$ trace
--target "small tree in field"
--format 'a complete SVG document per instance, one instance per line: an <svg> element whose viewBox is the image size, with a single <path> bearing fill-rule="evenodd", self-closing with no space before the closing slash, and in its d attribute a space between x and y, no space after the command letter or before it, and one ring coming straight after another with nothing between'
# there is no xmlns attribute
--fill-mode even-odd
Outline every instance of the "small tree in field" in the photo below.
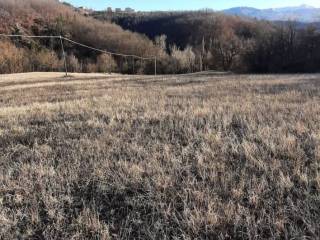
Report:
<svg viewBox="0 0 320 240"><path fill-rule="evenodd" d="M167 43L166 44L167 38L167 36L166 35L162 35L160 36L156 36L155 40L155 44L159 50L158 56L160 59L166 57Z"/></svg>
<svg viewBox="0 0 320 240"><path fill-rule="evenodd" d="M219 57L223 70L227 71L230 70L235 60L242 52L244 47L243 40L241 39L232 32L230 31L226 31L219 37L215 40L214 45L214 50L215 54L213 54Z"/></svg>
<svg viewBox="0 0 320 240"><path fill-rule="evenodd" d="M16 46L9 42L0 42L0 73L14 73L23 72L25 68L26 62L24 56L25 56L24 51L23 49L20 49L16 47Z"/></svg>
<svg viewBox="0 0 320 240"><path fill-rule="evenodd" d="M68 71L73 72L81 72L82 70L79 62L76 56L72 54L67 57L67 65Z"/></svg>
<svg viewBox="0 0 320 240"><path fill-rule="evenodd" d="M33 49L34 50L30 50L30 53L28 54L29 64L30 68L31 66L31 71L56 71L60 69L61 68L63 64L61 60L60 60L55 52L44 49L40 50L40 51Z"/></svg>
<svg viewBox="0 0 320 240"><path fill-rule="evenodd" d="M97 68L99 72L108 72L110 73L116 69L117 65L114 59L111 55L103 53L104 54L99 55L97 59Z"/></svg>
<svg viewBox="0 0 320 240"><path fill-rule="evenodd" d="M97 66L96 64L89 61L87 61L84 65L83 71L87 73L93 73L97 72Z"/></svg>
<svg viewBox="0 0 320 240"><path fill-rule="evenodd" d="M196 58L195 54L192 49L192 47L188 46L183 50L181 50L175 46L171 47L171 55L176 62L176 71L179 72L191 72L194 70L195 66L195 62Z"/></svg>

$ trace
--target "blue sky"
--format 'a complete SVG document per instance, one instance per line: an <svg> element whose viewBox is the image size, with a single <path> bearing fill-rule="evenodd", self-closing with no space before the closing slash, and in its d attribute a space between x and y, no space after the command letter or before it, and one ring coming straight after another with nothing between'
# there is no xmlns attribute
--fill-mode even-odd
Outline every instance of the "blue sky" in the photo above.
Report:
<svg viewBox="0 0 320 240"><path fill-rule="evenodd" d="M240 6L246 6L260 8L272 8L288 6L296 6L304 4L310 5L316 7L320 7L320 0L64 0L76 6L83 6L95 9L106 9L107 6L124 8L127 7L131 7L137 10L196 10L204 8L211 8L217 10Z"/></svg>

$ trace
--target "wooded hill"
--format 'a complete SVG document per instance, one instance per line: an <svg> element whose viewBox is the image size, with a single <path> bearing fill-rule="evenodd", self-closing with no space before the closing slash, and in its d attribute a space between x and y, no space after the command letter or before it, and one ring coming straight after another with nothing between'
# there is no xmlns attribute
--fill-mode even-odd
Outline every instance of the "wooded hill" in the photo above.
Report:
<svg viewBox="0 0 320 240"><path fill-rule="evenodd" d="M0 0L0 33L31 35L61 35L82 43L102 49L114 52L144 56L156 55L158 51L154 43L145 36L123 29L119 26L113 23L103 22L81 14L77 9L69 5L63 4L54 0ZM44 39L35 40L14 38L10 42L12 43L4 42L5 38L2 38L0 44L1 58L3 63L0 67L0 72L14 72L44 70L58 70L61 66L61 47L59 41ZM68 56L68 63L70 70L79 71L89 71L109 70L107 69L99 69L100 67L111 66L115 67L122 59L112 59L108 56L101 56L95 52L72 44L65 43ZM105 63L112 60L112 65ZM101 63L99 67L99 59Z"/></svg>
<svg viewBox="0 0 320 240"><path fill-rule="evenodd" d="M221 13L202 11L196 12L154 12L150 13L142 12L126 14L124 13L116 13L96 12L92 14L95 18L109 22L115 23L126 29L144 34L153 40L158 36L163 35L162 40L166 39L166 53L173 53L177 49L187 49L190 53L190 48L195 56L195 68L199 70L204 69L219 69L243 72L277 73L282 72L318 72L320 69L320 37L319 28L314 24L303 24L295 22L279 22L259 21L254 19L243 17L225 15Z"/></svg>

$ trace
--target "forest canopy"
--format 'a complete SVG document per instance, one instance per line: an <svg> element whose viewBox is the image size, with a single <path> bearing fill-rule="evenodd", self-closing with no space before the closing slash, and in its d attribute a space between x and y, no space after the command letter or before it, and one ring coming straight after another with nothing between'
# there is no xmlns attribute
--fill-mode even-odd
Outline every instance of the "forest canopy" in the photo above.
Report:
<svg viewBox="0 0 320 240"><path fill-rule="evenodd" d="M109 22L115 23L126 29L144 34L153 39L157 39L157 36L163 35L166 39L166 50L169 54L171 49L192 49L195 55L195 68L199 70L207 69L222 70L229 70L239 72L274 73L317 72L320 70L320 33L318 23L308 24L304 24L297 22L272 22L252 19L244 17L225 15L221 13L201 11L195 12L168 12L136 13L124 14L97 12L92 14L95 18Z"/></svg>

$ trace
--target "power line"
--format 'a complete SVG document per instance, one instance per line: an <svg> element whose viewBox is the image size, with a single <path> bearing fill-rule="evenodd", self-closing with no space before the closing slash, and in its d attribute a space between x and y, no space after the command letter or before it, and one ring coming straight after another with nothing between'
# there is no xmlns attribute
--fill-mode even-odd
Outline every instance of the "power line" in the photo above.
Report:
<svg viewBox="0 0 320 240"><path fill-rule="evenodd" d="M62 36L54 36L44 35L40 36L30 35L10 34L0 34L0 37L10 37L8 38L16 37L35 38L43 38L60 39L65 62L66 62L63 44L62 41L63 40L67 41L76 45L86 48L99 52L111 55L118 56L126 57L130 57L142 60L150 60L154 61L155 65L155 76L157 73L157 60L156 56L146 57L139 56L135 55L125 54L112 52L100 49L81 43ZM67 75L67 69L66 71L66 77Z"/></svg>
<svg viewBox="0 0 320 240"><path fill-rule="evenodd" d="M0 34L0 36L7 37L19 37L34 38L60 38L60 36L37 36L23 35L7 34Z"/></svg>
<svg viewBox="0 0 320 240"><path fill-rule="evenodd" d="M40 36L24 35L12 34L0 34L0 36L5 37L16 37L35 38L55 38L57 39L61 38L67 41L77 45L80 46L96 51L103 53L109 54L117 56L130 57L136 58L144 60L148 60L152 59L152 61L155 57L156 56L148 57L143 57L135 55L124 54L118 53L113 52L100 49L84 44L70 39L62 36L48 36L44 35Z"/></svg>
<svg viewBox="0 0 320 240"><path fill-rule="evenodd" d="M72 40L64 37L61 37L65 40L77 45L93 50L108 54L114 55L116 56L131 57L140 59L144 60L148 60L156 58L154 57L142 57L135 55L130 55L118 53L112 52L107 51L95 48L78 42Z"/></svg>

